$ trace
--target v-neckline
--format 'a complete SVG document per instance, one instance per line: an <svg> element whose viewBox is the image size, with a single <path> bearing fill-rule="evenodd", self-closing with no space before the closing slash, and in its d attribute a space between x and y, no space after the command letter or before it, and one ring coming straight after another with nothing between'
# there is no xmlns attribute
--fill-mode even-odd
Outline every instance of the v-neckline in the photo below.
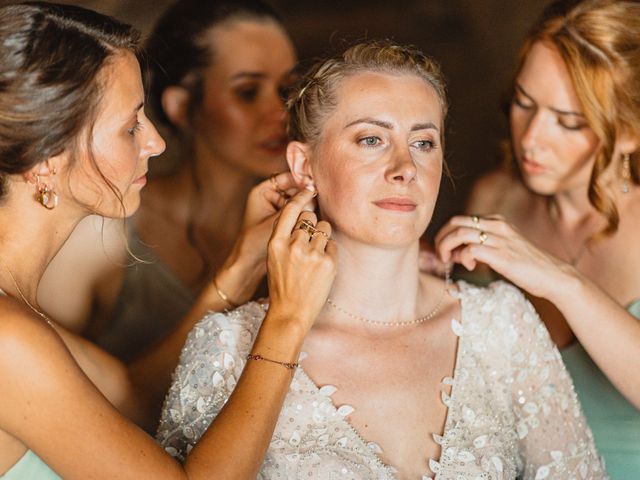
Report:
<svg viewBox="0 0 640 480"><path fill-rule="evenodd" d="M451 419L453 400L456 389L455 385L460 365L460 360L464 311L463 292L464 288L460 288L462 282L456 282L457 291L449 294L456 296L459 304L460 320L453 318L450 323L450 327L457 338L455 358L451 376L445 376L440 382L441 387L451 386L450 394L446 394L445 389L441 388L441 400L446 408L445 420L442 433L428 433L440 447L440 452L437 461L431 457L427 457L428 468L432 473L423 473L421 477L436 479L440 473L432 470L431 466L441 469L444 450L441 442L446 436ZM367 441L350 422L346 417L351 414L341 415L338 410L345 405L337 406L331 397L334 392L328 395L322 394L321 389L329 386L338 389L334 385L328 384L319 387L302 366L303 359L307 357L307 353L303 351L300 355L300 364L296 373L307 383L312 387L314 394L329 405L339 420L354 437L361 443L363 450L369 452L377 465L395 479L397 470L393 465L383 462L378 453L372 450L369 445L374 443L382 453L382 449L375 441ZM345 404L352 408L353 406Z"/></svg>

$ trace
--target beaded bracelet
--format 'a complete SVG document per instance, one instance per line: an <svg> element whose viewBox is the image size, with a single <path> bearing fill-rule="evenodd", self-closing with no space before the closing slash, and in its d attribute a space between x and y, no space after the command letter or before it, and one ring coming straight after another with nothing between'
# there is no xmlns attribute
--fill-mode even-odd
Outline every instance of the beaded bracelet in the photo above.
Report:
<svg viewBox="0 0 640 480"><path fill-rule="evenodd" d="M258 361L263 360L272 363L280 365L284 367L289 370L293 370L298 367L299 367L299 363L294 363L282 362L266 358L259 354L253 354L249 353L246 358L248 360L253 360Z"/></svg>

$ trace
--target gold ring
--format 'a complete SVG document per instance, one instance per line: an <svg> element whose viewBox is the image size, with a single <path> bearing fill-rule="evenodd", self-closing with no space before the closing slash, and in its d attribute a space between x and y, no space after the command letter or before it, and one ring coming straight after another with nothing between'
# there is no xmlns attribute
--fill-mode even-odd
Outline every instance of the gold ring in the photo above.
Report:
<svg viewBox="0 0 640 480"><path fill-rule="evenodd" d="M482 246L485 243L488 238L488 234L486 232L482 231L480 231L479 234L479 242Z"/></svg>
<svg viewBox="0 0 640 480"><path fill-rule="evenodd" d="M311 221L304 219L303 218L297 228L305 232L311 237L317 230Z"/></svg>
<svg viewBox="0 0 640 480"><path fill-rule="evenodd" d="M270 177L270 181L273 189L282 197L286 199L285 200L289 198L289 196L286 191L281 188L278 183L276 179L276 176L280 174L278 173L273 173Z"/></svg>
<svg viewBox="0 0 640 480"><path fill-rule="evenodd" d="M474 225L473 224L474 228L475 228L479 230L480 228L479 224L480 220L480 217L477 215L472 215L471 218L472 221Z"/></svg>
<svg viewBox="0 0 640 480"><path fill-rule="evenodd" d="M322 230L316 229L315 230L311 236L313 237L317 234L324 236L327 240L329 238L328 234Z"/></svg>

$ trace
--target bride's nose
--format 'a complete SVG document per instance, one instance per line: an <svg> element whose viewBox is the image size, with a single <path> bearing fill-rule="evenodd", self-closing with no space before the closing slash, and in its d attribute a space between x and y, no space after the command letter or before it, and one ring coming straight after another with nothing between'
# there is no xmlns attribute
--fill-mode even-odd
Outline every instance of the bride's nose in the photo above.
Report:
<svg viewBox="0 0 640 480"><path fill-rule="evenodd" d="M416 176L417 171L415 163L408 148L403 148L395 151L393 154L386 172L386 176L387 180L393 183L410 183Z"/></svg>

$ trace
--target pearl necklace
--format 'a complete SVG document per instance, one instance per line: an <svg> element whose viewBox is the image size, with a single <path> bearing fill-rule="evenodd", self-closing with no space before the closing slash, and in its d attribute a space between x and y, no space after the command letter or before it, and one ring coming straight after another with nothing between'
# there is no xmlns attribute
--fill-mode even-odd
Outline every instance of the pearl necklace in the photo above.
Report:
<svg viewBox="0 0 640 480"><path fill-rule="evenodd" d="M372 320L363 316L357 315L336 304L331 298L327 298L327 303L332 307L343 314L355 320L365 323L378 326L396 327L397 326L408 326L422 323L431 319L439 312L444 302L446 294L451 284L450 273L448 265L445 274L445 284L441 295L438 302L432 310L425 315L415 319L408 321L387 322Z"/></svg>

